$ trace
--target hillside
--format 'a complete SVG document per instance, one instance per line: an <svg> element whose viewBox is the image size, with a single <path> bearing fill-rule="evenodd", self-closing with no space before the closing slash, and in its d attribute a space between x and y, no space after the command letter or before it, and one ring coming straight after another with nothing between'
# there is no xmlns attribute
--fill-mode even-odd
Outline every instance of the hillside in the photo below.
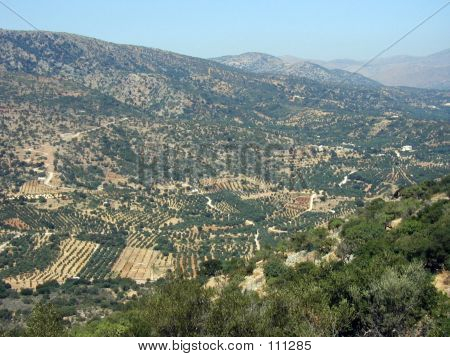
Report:
<svg viewBox="0 0 450 357"><path fill-rule="evenodd" d="M446 139L450 105L449 92L392 88L374 85L357 84L336 78L333 85L325 80L332 72L306 63L303 69L306 77L284 74L252 73L214 62L154 49L108 43L103 41L69 34L41 32L26 32L1 30L0 35L0 57L2 106L1 111L2 136L6 151L18 161L18 152L12 153L10 148L50 145L63 157L72 158L72 164L89 160L93 153L76 159L78 152L72 150L67 138L125 117L130 119L138 133L130 148L136 156L137 144L148 141L143 127L156 125L166 133L167 140L172 141L172 136L167 134L172 128L183 126L190 130L188 121L199 123L211 135L194 138L194 141L207 141L212 151L216 153L216 143L222 140L221 134L230 130L230 136L254 137L258 145L264 145L278 135L277 143L287 148L288 144L340 146L344 143L360 146L359 151L388 147L412 145L421 151L420 162L434 160L433 165L440 167ZM8 168L9 175L3 177L7 185L25 179L20 167ZM124 162L115 156L109 158L118 171L124 171ZM73 181L74 172L67 172L64 183L69 186ZM96 131L90 135L95 146L99 144ZM277 60L258 55L269 63ZM107 168L99 161L103 173ZM192 142L182 139L188 147ZM122 137L115 140L128 141ZM238 138L235 143L243 143Z"/></svg>
<svg viewBox="0 0 450 357"><path fill-rule="evenodd" d="M250 261L236 261L203 265L201 281L214 279L225 282L205 291L197 282L168 282L157 288L148 296L104 321L94 321L73 331L78 335L100 335L117 333L130 336L209 336L400 336L449 335L449 296L437 291L432 284L433 275L449 268L450 240L449 210L450 178L446 177L439 182L428 182L399 190L400 200L389 201L375 200L370 202L354 216L330 221L327 226L294 234L279 244L278 250L262 251ZM264 273L261 288L255 291L245 288L245 283L261 268ZM172 311L169 306L178 306Z"/></svg>
<svg viewBox="0 0 450 357"><path fill-rule="evenodd" d="M449 201L450 177L441 180L404 188L398 192L399 199L384 201L379 199L369 202L354 215L341 219L333 219L323 226L303 232L297 232L278 242L277 248L260 250L252 259L211 260L202 264L198 278L189 280L181 279L175 275L152 286L147 295L122 307L119 311L106 318L95 318L86 324L74 325L68 330L61 318L62 299L54 298L54 305L39 304L28 319L26 333L31 335L122 336L395 336L449 336L449 316L448 275L450 246ZM85 281L78 284L87 288L93 283ZM54 295L59 288L49 287ZM67 289L74 289L66 283ZM436 290L433 280L440 291Z"/></svg>
<svg viewBox="0 0 450 357"><path fill-rule="evenodd" d="M301 74L258 71L255 66L277 67L277 59L251 53L247 69L149 48L116 44L66 33L0 30L0 280L0 313L10 334L22 332L34 308L46 310L38 303L48 299L59 305L66 321L74 325L109 315L150 292L166 277L178 277L193 282L205 277L205 271L227 266L249 272L245 286L261 287L264 257L297 234L352 215L368 202L391 198L403 187L444 176L450 172L450 91L386 87L358 77L340 81L342 73L307 64L297 69ZM312 247L325 236L319 230L306 245ZM305 258L289 244L292 261ZM363 329L351 329L351 333L340 330L336 334L360 334ZM327 311L336 305L320 306Z"/></svg>
<svg viewBox="0 0 450 357"><path fill-rule="evenodd" d="M331 71L319 66L308 63L290 66L288 70L271 73L275 75L263 76L240 71L216 62L149 48L115 44L70 34L42 32L28 32L0 30L0 68L9 73L23 73L72 81L90 89L97 90L118 100L144 110L154 116L164 118L190 118L197 117L217 119L239 117L243 120L250 120L251 113L256 110L276 121L303 107L308 107L355 111L406 110L413 111L418 106L423 95L409 91L393 90L378 86L375 82L341 71ZM432 104L421 103L421 107ZM411 103L411 98L419 103Z"/></svg>

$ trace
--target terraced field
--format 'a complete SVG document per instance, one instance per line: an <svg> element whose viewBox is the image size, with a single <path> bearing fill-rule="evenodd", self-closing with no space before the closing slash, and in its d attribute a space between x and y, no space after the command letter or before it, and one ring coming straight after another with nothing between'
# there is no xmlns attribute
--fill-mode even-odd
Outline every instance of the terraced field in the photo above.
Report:
<svg viewBox="0 0 450 357"><path fill-rule="evenodd" d="M36 286L50 280L55 280L62 284L66 279L76 277L81 270L98 247L98 244L92 243L71 238L62 241L60 244L60 254L54 263L49 267L42 271L35 271L8 278L6 280L14 289L29 288L36 288Z"/></svg>
<svg viewBox="0 0 450 357"><path fill-rule="evenodd" d="M323 224L327 219L351 211L353 202L337 198L333 200L319 200L317 194L311 191L277 190L275 186L260 179L241 175L234 177L227 176L201 180L198 187L186 187L176 183L160 185L157 191L137 192L126 189L111 191L96 190L83 193L69 192L65 206L47 210L32 202L24 204L12 200L0 209L0 222L10 230L20 233L27 232L32 235L32 244L37 252L52 250L54 236L69 236L78 238L62 239L59 246L59 255L51 261L46 269L24 271L16 276L9 276L8 280L14 288L34 287L48 280L62 281L73 276L94 280L118 277L129 278L141 283L157 280L171 271L189 277L196 277L203 261L214 259L227 260L239 257L250 258L264 245L273 245L287 233L303 227Z"/></svg>

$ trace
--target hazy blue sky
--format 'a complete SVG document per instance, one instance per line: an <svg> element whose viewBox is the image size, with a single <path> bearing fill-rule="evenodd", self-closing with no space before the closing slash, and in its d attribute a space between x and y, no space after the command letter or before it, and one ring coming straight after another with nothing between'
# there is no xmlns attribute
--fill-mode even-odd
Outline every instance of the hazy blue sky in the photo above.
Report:
<svg viewBox="0 0 450 357"><path fill-rule="evenodd" d="M253 51L264 52L276 55L293 55L305 58L328 59L341 58L368 59L390 44L441 6L448 0L340 0L318 1L286 0L150 0L146 1L88 0L67 1L55 0L2 0L40 29L75 33L120 43L135 44L164 49L200 57L209 57ZM385 56L402 54L425 55L450 47L450 5L390 51ZM0 5L0 27L11 29L30 29L27 25Z"/></svg>

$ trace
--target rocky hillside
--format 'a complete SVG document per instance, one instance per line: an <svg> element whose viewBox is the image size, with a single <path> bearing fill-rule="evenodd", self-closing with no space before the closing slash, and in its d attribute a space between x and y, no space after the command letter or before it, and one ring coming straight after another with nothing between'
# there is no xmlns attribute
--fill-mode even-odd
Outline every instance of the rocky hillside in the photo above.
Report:
<svg viewBox="0 0 450 357"><path fill-rule="evenodd" d="M270 81L262 80L236 73L214 62L150 48L114 44L94 39L64 33L0 31L0 67L9 72L23 72L35 75L61 78L74 81L92 89L96 89L121 101L166 117L187 115L191 112L208 116L233 102L238 105L240 100L245 99L249 103L254 103L253 99L266 100L275 92L280 92ZM285 94L280 100L289 101Z"/></svg>
<svg viewBox="0 0 450 357"><path fill-rule="evenodd" d="M45 32L0 30L0 70L13 74L22 73L59 80L63 79L94 90L160 118L209 119L220 120L237 119L247 123L256 120L255 111L268 120L277 120L286 118L306 108L321 108L330 111L365 113L369 112L404 111L414 113L425 110L430 106L441 107L444 100L440 93L406 91L383 87L360 76L351 76L346 72L331 71L310 63L296 64L285 68L275 59L263 56L239 69L213 61L196 58L156 49L116 44L70 34ZM244 71L264 62L269 67L279 68L272 74L263 70ZM346 78L354 82L350 87Z"/></svg>

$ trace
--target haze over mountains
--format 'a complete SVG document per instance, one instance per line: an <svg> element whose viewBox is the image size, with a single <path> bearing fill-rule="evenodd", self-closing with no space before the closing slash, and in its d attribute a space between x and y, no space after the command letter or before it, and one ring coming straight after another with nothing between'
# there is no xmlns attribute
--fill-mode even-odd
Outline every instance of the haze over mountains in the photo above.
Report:
<svg viewBox="0 0 450 357"><path fill-rule="evenodd" d="M450 89L450 48L430 55L421 57L405 56L397 56L378 59L361 69L358 76L353 75L353 81L370 83L370 79L385 85L437 89ZM280 73L310 78L327 78L330 82L350 77L347 72L354 72L367 62L348 59L339 59L328 61L314 60L307 60L291 56L283 56L277 57L261 53L246 53L238 55L213 58L218 62L256 73Z"/></svg>
<svg viewBox="0 0 450 357"><path fill-rule="evenodd" d="M450 48L427 56L420 57L406 56L399 56L384 58L380 58L362 69L360 73L385 85L398 86L406 86L422 88L450 89ZM317 63L331 69L335 68L350 71L355 71L365 62L349 60L335 60L326 62L314 61Z"/></svg>
<svg viewBox="0 0 450 357"><path fill-rule="evenodd" d="M270 74L287 75L319 81L327 83L340 84L349 83L357 85L373 86L375 87L379 85L376 81L371 80L361 75L352 73L338 69L328 69L320 65L298 59L287 61L285 59L262 53L250 52L235 56L226 56L213 58L214 61L250 72L264 74Z"/></svg>

